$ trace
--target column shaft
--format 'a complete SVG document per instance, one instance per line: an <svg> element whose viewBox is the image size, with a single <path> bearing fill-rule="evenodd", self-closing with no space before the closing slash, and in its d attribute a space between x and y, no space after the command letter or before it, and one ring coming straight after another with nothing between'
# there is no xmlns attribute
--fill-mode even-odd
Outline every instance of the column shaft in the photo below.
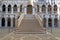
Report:
<svg viewBox="0 0 60 40"><path fill-rule="evenodd" d="M46 14L48 14L48 7L46 7Z"/></svg>
<svg viewBox="0 0 60 40"><path fill-rule="evenodd" d="M13 13L13 6L12 8L12 15Z"/></svg>
<svg viewBox="0 0 60 40"><path fill-rule="evenodd" d="M0 20L0 27L2 27L1 25L2 21L1 23L1 17Z"/></svg>
<svg viewBox="0 0 60 40"><path fill-rule="evenodd" d="M41 12L41 6L39 9L39 12Z"/></svg>
<svg viewBox="0 0 60 40"><path fill-rule="evenodd" d="M20 8L18 6L18 12L20 12Z"/></svg>
<svg viewBox="0 0 60 40"><path fill-rule="evenodd" d="M46 28L48 28L48 18L46 18Z"/></svg>
<svg viewBox="0 0 60 40"><path fill-rule="evenodd" d="M27 13L27 8L25 6L24 10L25 16Z"/></svg>
<svg viewBox="0 0 60 40"><path fill-rule="evenodd" d="M13 18L11 18L11 27L13 27Z"/></svg>
<svg viewBox="0 0 60 40"><path fill-rule="evenodd" d="M5 18L5 27L7 27L7 18Z"/></svg>
<svg viewBox="0 0 60 40"><path fill-rule="evenodd" d="M31 11L33 11L32 13L34 16L35 12L35 8L33 6L33 10Z"/></svg>
<svg viewBox="0 0 60 40"><path fill-rule="evenodd" d="M52 28L54 28L54 18L52 18Z"/></svg>

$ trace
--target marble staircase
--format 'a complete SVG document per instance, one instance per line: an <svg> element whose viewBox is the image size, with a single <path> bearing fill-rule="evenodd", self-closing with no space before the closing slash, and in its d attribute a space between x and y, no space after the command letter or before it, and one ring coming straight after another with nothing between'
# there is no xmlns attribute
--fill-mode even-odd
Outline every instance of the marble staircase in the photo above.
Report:
<svg viewBox="0 0 60 40"><path fill-rule="evenodd" d="M36 34L34 33L42 34L46 32L44 28L41 28L41 27L39 23L35 17L34 15L24 15L24 17L19 27L19 28L16 29L16 33L19 34L23 33L26 34L24 33L31 34L29 33Z"/></svg>

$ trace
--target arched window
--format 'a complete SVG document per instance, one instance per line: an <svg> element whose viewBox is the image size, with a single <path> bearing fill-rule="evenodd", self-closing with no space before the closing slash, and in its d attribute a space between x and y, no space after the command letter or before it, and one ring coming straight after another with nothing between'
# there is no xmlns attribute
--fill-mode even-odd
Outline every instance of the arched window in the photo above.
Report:
<svg viewBox="0 0 60 40"><path fill-rule="evenodd" d="M14 9L13 7L15 13L16 11L17 13L17 5L14 5Z"/></svg>
<svg viewBox="0 0 60 40"><path fill-rule="evenodd" d="M49 27L52 27L52 19L50 18L49 17L48 22Z"/></svg>
<svg viewBox="0 0 60 40"><path fill-rule="evenodd" d="M42 5L42 12L44 12L45 14L46 10L46 6L44 5Z"/></svg>
<svg viewBox="0 0 60 40"><path fill-rule="evenodd" d="M51 13L52 9L51 5L48 5L48 12Z"/></svg>
<svg viewBox="0 0 60 40"><path fill-rule="evenodd" d="M54 27L58 27L58 19L56 17L54 20Z"/></svg>
<svg viewBox="0 0 60 40"><path fill-rule="evenodd" d="M15 18L13 18L13 27L15 27Z"/></svg>
<svg viewBox="0 0 60 40"><path fill-rule="evenodd" d="M39 5L37 5L37 12L39 12Z"/></svg>
<svg viewBox="0 0 60 40"><path fill-rule="evenodd" d="M44 17L43 22L44 27L46 27L46 17L45 19Z"/></svg>
<svg viewBox="0 0 60 40"><path fill-rule="evenodd" d="M57 11L57 5L54 5L54 13L58 12Z"/></svg>
<svg viewBox="0 0 60 40"><path fill-rule="evenodd" d="M12 26L11 25L11 19L9 17L7 20L8 27Z"/></svg>
<svg viewBox="0 0 60 40"><path fill-rule="evenodd" d="M8 5L8 12L11 12L11 5Z"/></svg>
<svg viewBox="0 0 60 40"><path fill-rule="evenodd" d="M6 10L6 6L4 4L2 7L2 12L5 12Z"/></svg>
<svg viewBox="0 0 60 40"><path fill-rule="evenodd" d="M22 5L20 5L20 12L22 12Z"/></svg>
<svg viewBox="0 0 60 40"><path fill-rule="evenodd" d="M2 27L6 26L5 25L5 18L2 18Z"/></svg>

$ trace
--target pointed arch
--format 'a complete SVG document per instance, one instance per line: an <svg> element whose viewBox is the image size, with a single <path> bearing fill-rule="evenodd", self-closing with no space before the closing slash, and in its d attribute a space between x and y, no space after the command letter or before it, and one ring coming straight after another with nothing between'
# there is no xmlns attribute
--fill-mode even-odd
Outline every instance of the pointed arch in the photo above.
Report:
<svg viewBox="0 0 60 40"><path fill-rule="evenodd" d="M2 10L2 12L5 12L6 11L6 7L3 3Z"/></svg>
<svg viewBox="0 0 60 40"><path fill-rule="evenodd" d="M54 5L54 13L57 13L57 5Z"/></svg>
<svg viewBox="0 0 60 40"><path fill-rule="evenodd" d="M11 25L11 18L9 18L11 17L7 18L7 24L9 28Z"/></svg>
<svg viewBox="0 0 60 40"><path fill-rule="evenodd" d="M13 27L15 27L15 16L13 19Z"/></svg>
<svg viewBox="0 0 60 40"><path fill-rule="evenodd" d="M45 28L46 26L46 18L43 18L43 24Z"/></svg>
<svg viewBox="0 0 60 40"><path fill-rule="evenodd" d="M32 14L32 5L27 5L27 12L28 14Z"/></svg>
<svg viewBox="0 0 60 40"><path fill-rule="evenodd" d="M5 25L5 18L2 18L2 27L6 26Z"/></svg>
<svg viewBox="0 0 60 40"><path fill-rule="evenodd" d="M46 10L46 6L44 5L42 5L42 12L44 12L45 14Z"/></svg>
<svg viewBox="0 0 60 40"><path fill-rule="evenodd" d="M58 27L58 19L56 17L54 20L54 27Z"/></svg>
<svg viewBox="0 0 60 40"><path fill-rule="evenodd" d="M22 12L22 5L20 5L20 12Z"/></svg>
<svg viewBox="0 0 60 40"><path fill-rule="evenodd" d="M37 5L37 12L39 12L39 5Z"/></svg>
<svg viewBox="0 0 60 40"><path fill-rule="evenodd" d="M14 12L17 12L17 5L15 4L13 8Z"/></svg>
<svg viewBox="0 0 60 40"><path fill-rule="evenodd" d="M48 12L51 13L52 9L51 5L48 5Z"/></svg>
<svg viewBox="0 0 60 40"><path fill-rule="evenodd" d="M11 12L11 5L8 5L8 12Z"/></svg>
<svg viewBox="0 0 60 40"><path fill-rule="evenodd" d="M48 22L49 27L52 27L52 19L50 18L49 17Z"/></svg>

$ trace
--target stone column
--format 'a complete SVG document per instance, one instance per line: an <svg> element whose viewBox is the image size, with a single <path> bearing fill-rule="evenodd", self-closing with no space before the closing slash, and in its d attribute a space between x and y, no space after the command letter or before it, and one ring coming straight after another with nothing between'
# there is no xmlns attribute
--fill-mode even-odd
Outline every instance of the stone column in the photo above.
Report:
<svg viewBox="0 0 60 40"><path fill-rule="evenodd" d="M6 6L6 14L8 14L8 8Z"/></svg>
<svg viewBox="0 0 60 40"><path fill-rule="evenodd" d="M0 17L0 27L3 27L1 25L2 21Z"/></svg>
<svg viewBox="0 0 60 40"><path fill-rule="evenodd" d="M39 9L39 12L43 12L41 10L41 6Z"/></svg>
<svg viewBox="0 0 60 40"><path fill-rule="evenodd" d="M12 15L13 13L13 6L12 8Z"/></svg>
<svg viewBox="0 0 60 40"><path fill-rule="evenodd" d="M20 8L18 7L17 11L18 9L18 12L20 12Z"/></svg>
<svg viewBox="0 0 60 40"><path fill-rule="evenodd" d="M48 18L46 18L46 28L48 28Z"/></svg>
<svg viewBox="0 0 60 40"><path fill-rule="evenodd" d="M13 27L13 18L11 18L11 27Z"/></svg>
<svg viewBox="0 0 60 40"><path fill-rule="evenodd" d="M5 27L7 27L7 16L5 19Z"/></svg>
<svg viewBox="0 0 60 40"><path fill-rule="evenodd" d="M48 14L48 7L46 7L46 14Z"/></svg>
<svg viewBox="0 0 60 40"><path fill-rule="evenodd" d="M52 28L54 28L54 18L52 18Z"/></svg>
<svg viewBox="0 0 60 40"><path fill-rule="evenodd" d="M35 13L35 8L33 7L32 12L33 16Z"/></svg>
<svg viewBox="0 0 60 40"><path fill-rule="evenodd" d="M58 15L58 26L60 29L60 15L59 6L58 8L58 13L57 11Z"/></svg>
<svg viewBox="0 0 60 40"><path fill-rule="evenodd" d="M27 8L25 6L24 10L25 16L27 13Z"/></svg>
<svg viewBox="0 0 60 40"><path fill-rule="evenodd" d="M53 7L52 5L52 9L51 13L54 14Z"/></svg>

